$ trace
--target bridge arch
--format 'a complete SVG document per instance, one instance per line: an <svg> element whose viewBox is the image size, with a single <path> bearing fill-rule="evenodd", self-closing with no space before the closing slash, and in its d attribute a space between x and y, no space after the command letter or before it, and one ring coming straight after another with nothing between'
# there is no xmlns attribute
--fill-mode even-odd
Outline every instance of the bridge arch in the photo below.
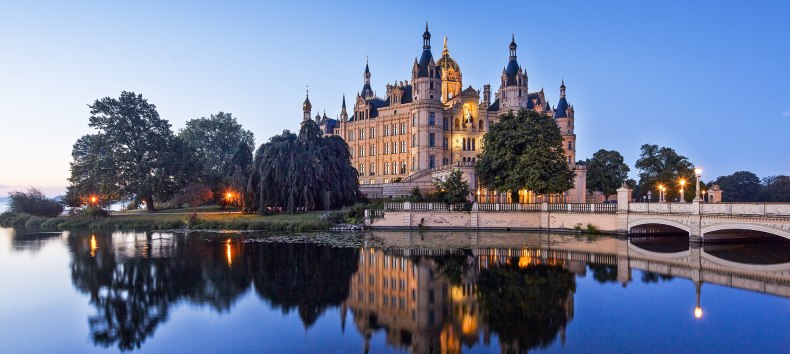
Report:
<svg viewBox="0 0 790 354"><path fill-rule="evenodd" d="M706 260L725 267L750 271L771 272L786 272L790 271L790 263L770 264L746 264L728 260L714 255L704 251L704 248L701 255L701 257Z"/></svg>
<svg viewBox="0 0 790 354"><path fill-rule="evenodd" d="M652 218L646 219L641 219L630 221L628 224L628 231L630 234L634 227L645 225L653 224L657 225L670 226L682 230L691 234L692 232L690 227L682 223L667 219Z"/></svg>
<svg viewBox="0 0 790 354"><path fill-rule="evenodd" d="M729 223L717 224L704 227L700 230L700 235L703 239L707 233L730 230L735 231L755 231L762 232L785 238L786 239L790 240L790 231L788 231L772 227L763 225L747 223L739 223L737 224Z"/></svg>

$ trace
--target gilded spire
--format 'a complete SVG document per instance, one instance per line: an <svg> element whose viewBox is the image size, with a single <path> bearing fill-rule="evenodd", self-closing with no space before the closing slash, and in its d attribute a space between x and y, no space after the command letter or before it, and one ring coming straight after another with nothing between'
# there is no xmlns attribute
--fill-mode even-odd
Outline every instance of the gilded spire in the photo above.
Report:
<svg viewBox="0 0 790 354"><path fill-rule="evenodd" d="M443 50L442 55L444 56L448 56L449 54L449 52L447 44L448 37L445 36L444 39Z"/></svg>

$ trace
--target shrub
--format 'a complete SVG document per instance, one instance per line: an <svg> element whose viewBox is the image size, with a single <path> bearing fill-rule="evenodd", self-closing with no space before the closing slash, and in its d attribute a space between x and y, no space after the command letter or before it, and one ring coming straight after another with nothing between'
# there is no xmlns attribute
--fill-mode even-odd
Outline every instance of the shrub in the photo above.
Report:
<svg viewBox="0 0 790 354"><path fill-rule="evenodd" d="M337 210L327 211L321 214L319 217L320 220L326 222L333 224L337 224L345 222L350 212L350 209L345 209L341 210Z"/></svg>
<svg viewBox="0 0 790 354"><path fill-rule="evenodd" d="M83 216L95 218L101 218L108 217L110 213L106 210L100 207L96 206L90 206L79 212L79 216Z"/></svg>
<svg viewBox="0 0 790 354"><path fill-rule="evenodd" d="M587 233L592 234L596 234L599 232L596 226L590 223L588 223L586 227L586 229Z"/></svg>
<svg viewBox="0 0 790 354"><path fill-rule="evenodd" d="M9 209L10 212L20 214L24 213L36 216L45 216L54 217L60 215L64 209L63 205L53 199L48 198L40 190L30 187L27 192L18 191L9 193L10 200Z"/></svg>

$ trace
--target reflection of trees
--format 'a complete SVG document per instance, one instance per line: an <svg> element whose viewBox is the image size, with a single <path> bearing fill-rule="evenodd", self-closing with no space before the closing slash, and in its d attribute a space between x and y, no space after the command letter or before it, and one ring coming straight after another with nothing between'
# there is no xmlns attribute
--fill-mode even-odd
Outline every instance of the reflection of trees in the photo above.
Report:
<svg viewBox="0 0 790 354"><path fill-rule="evenodd" d="M666 275L648 271L643 271L641 275L641 281L646 284L653 283L659 283L659 281L670 281L674 279L674 277L670 275Z"/></svg>
<svg viewBox="0 0 790 354"><path fill-rule="evenodd" d="M15 251L25 251L27 250L37 252L50 241L60 238L62 234L59 232L45 232L41 233L14 233L11 242L12 249Z"/></svg>
<svg viewBox="0 0 790 354"><path fill-rule="evenodd" d="M340 305L348 296L350 277L357 271L358 250L351 248L333 248L307 244L287 244L271 243L254 246L249 252L255 255L252 268L258 270L254 276L255 289L259 295L271 301L272 305L282 307L285 312L295 307L306 327L312 325L327 307Z"/></svg>
<svg viewBox="0 0 790 354"><path fill-rule="evenodd" d="M540 265L531 265L525 268L518 268L518 260L514 259L510 264L503 264L482 270L477 281L481 311L491 330L499 334L502 345L519 352L525 352L534 347L545 347L553 341L559 331L565 327L570 317L572 294L575 290L574 274L558 266Z"/></svg>
<svg viewBox="0 0 790 354"><path fill-rule="evenodd" d="M471 250L465 250L466 255L462 256L456 255L443 255L430 258L435 262L436 266L437 272L445 277L451 285L459 285L468 272L471 266L469 263L468 255L471 255Z"/></svg>
<svg viewBox="0 0 790 354"><path fill-rule="evenodd" d="M593 275L593 279L599 283L604 284L608 282L618 282L618 275L617 273L618 269L616 265L593 264L589 264L588 266Z"/></svg>
<svg viewBox="0 0 790 354"><path fill-rule="evenodd" d="M297 306L306 324L312 324L327 306L339 304L347 295L350 275L356 270L356 249L336 249L318 246L269 244L245 247L243 242L205 242L201 236L173 236L165 242L153 239L149 233L146 238L118 244L111 235L96 235L92 250L90 237L69 236L68 242L73 255L71 267L73 285L79 290L90 295L90 301L97 313L89 317L89 326L94 343L106 347L117 345L120 350L132 350L139 347L168 316L171 305L183 300L210 307L220 312L228 310L240 295L248 290L253 278L260 294L287 309ZM135 254L127 257L115 251L121 248L140 248Z"/></svg>

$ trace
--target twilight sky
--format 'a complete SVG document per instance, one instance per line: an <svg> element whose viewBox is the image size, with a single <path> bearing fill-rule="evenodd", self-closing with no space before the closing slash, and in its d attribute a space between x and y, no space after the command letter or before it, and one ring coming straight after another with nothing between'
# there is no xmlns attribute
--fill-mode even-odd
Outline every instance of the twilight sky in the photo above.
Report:
<svg viewBox="0 0 790 354"><path fill-rule="evenodd" d="M633 170L642 143L670 146L704 168L704 180L746 169L762 177L790 172L790 1L670 1L515 1L511 3L479 1L318 2L276 1L247 2L155 1L0 1L0 194L34 185L53 195L64 192L73 142L82 135L90 133L88 104L101 97L118 97L122 89L142 93L177 132L187 120L222 111L231 112L256 138L257 145L285 129L298 130L306 85L310 85L310 99L315 109L336 117L344 92L351 99L362 88L365 57L369 57L374 90L383 96L386 83L409 79L413 59L420 54L425 20L429 22L435 58L441 55L442 38L447 36L451 55L461 66L464 87L491 83L495 90L507 58L511 33L515 33L519 62L528 73L531 92L544 86L551 105L558 101L560 80L565 78L569 102L575 106L578 159L588 158L600 148L620 150Z"/></svg>

